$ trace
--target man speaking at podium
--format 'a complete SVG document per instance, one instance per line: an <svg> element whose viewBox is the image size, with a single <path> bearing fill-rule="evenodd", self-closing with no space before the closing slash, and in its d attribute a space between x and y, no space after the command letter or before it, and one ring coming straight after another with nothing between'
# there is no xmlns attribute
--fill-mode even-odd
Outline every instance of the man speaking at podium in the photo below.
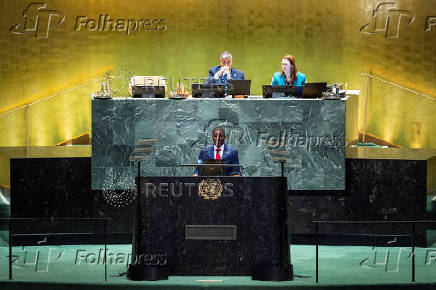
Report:
<svg viewBox="0 0 436 290"><path fill-rule="evenodd" d="M226 164L235 164L239 165L238 152L236 149L224 143L226 138L224 129L220 127L215 127L212 132L212 138L214 145L209 145L201 150L198 159L198 164L203 164L205 160L222 160ZM240 167L238 166L234 166L232 167L225 167L225 175L230 176L241 176ZM194 176L198 176L199 173L197 168L194 173Z"/></svg>

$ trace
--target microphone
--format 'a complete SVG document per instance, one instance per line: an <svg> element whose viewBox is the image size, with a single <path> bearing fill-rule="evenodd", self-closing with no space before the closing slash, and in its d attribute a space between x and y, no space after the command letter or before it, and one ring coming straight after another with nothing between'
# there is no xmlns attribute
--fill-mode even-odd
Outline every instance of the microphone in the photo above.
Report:
<svg viewBox="0 0 436 290"><path fill-rule="evenodd" d="M231 76L229 67L228 66L224 66L223 68L222 66L222 75L225 75L223 76L227 75L227 79L230 79Z"/></svg>

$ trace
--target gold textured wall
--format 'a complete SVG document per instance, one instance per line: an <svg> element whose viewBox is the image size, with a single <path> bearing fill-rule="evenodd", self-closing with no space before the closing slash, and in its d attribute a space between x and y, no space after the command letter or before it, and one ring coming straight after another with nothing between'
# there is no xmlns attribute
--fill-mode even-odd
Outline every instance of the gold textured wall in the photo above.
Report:
<svg viewBox="0 0 436 290"><path fill-rule="evenodd" d="M361 90L358 101L357 122L351 124L352 128L347 128L347 140L356 139L358 132L378 137L401 147L416 148L436 148L436 102L435 64L436 60L436 1L420 0L399 0L386 2L371 0L272 0L268 1L252 0L183 0L71 1L63 0L35 2L1 0L0 5L0 137L0 146L51 146L65 140L91 131L89 93L99 89L99 79L107 69L121 66L136 75L162 75L170 79L170 85L179 79L205 77L210 67L218 64L218 54L224 50L230 50L234 57L234 67L243 70L247 78L252 79L252 93L261 95L261 85L269 83L274 72L279 70L282 55L289 52L296 57L299 70L305 73L309 82L325 81L346 83L348 88ZM118 31L103 31L102 26L93 27L100 19L100 15L119 21ZM127 33L122 24L142 20L141 30Z"/></svg>

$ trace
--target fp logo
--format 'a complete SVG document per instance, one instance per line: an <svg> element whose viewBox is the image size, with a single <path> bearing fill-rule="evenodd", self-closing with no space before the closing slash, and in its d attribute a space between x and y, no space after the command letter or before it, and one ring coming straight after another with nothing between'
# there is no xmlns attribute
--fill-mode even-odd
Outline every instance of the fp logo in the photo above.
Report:
<svg viewBox="0 0 436 290"><path fill-rule="evenodd" d="M385 34L385 38L399 38L399 31L401 27L405 27L411 24L415 20L415 15L411 11L398 9L397 10L395 2L382 2L373 10L373 14L370 22L361 27L360 30L363 33L368 34L381 33Z"/></svg>
<svg viewBox="0 0 436 290"><path fill-rule="evenodd" d="M65 18L65 16L62 12L54 10L50 10L46 9L46 3L30 3L24 11L23 9L23 22L15 25L10 28L10 32L17 34L34 34L35 38L48 38L48 34L51 27L55 27L63 22Z"/></svg>
<svg viewBox="0 0 436 290"><path fill-rule="evenodd" d="M44 241L39 241L36 247L22 247L22 251L15 252L15 255L12 256L12 266L15 268L34 268L34 272L48 272L50 263L51 265L58 261L63 257L65 253L65 249L60 246L49 247L41 246L40 245L46 242L46 238Z"/></svg>

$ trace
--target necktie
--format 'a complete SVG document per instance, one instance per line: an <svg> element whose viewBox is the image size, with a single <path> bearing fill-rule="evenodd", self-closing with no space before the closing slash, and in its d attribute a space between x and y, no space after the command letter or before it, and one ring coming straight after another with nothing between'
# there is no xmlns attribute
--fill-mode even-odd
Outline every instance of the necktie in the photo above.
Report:
<svg viewBox="0 0 436 290"><path fill-rule="evenodd" d="M216 154L215 159L217 160L221 160L221 156L220 153L221 149L217 147L216 150Z"/></svg>
<svg viewBox="0 0 436 290"><path fill-rule="evenodd" d="M223 74L222 77L222 81L225 87L225 96L227 96L227 91L228 83L227 74Z"/></svg>

